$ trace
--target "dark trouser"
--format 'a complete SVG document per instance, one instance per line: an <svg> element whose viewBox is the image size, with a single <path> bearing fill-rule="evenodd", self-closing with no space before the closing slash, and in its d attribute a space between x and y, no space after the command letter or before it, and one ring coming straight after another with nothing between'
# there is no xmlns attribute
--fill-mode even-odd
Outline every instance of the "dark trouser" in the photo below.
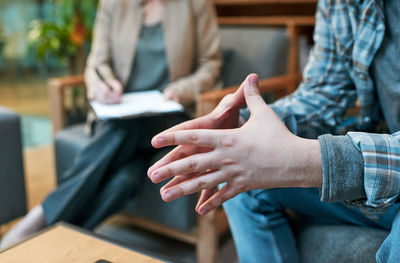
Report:
<svg viewBox="0 0 400 263"><path fill-rule="evenodd" d="M183 114L171 114L161 116L127 120L113 121L101 123L96 131L96 136L77 156L71 168L67 170L59 187L48 196L42 204L47 224L51 225L59 221L64 221L90 229L94 227L107 217L123 208L127 201L133 197L146 177L147 170L150 165L149 160L157 152L151 145L151 138L158 133L187 119Z"/></svg>

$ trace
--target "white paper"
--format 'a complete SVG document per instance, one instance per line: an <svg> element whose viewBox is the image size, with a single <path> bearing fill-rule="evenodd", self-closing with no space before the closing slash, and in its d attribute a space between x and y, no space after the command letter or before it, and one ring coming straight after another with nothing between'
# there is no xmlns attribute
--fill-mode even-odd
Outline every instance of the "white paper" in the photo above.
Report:
<svg viewBox="0 0 400 263"><path fill-rule="evenodd" d="M152 115L156 115L164 113L175 112L182 112L184 108L180 104L173 101L169 101L165 100L161 92L157 90L153 91L134 92L123 94L120 104L102 104L98 102L94 101L90 102L91 106L95 113L98 119L103 120L109 119L124 118L132 118L141 116Z"/></svg>

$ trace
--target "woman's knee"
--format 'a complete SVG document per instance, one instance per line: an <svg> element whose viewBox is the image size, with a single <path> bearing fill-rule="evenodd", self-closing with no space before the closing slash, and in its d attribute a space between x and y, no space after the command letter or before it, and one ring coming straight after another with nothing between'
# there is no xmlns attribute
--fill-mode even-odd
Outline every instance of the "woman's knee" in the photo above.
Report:
<svg viewBox="0 0 400 263"><path fill-rule="evenodd" d="M121 191L131 192L136 190L142 183L144 180L146 176L145 169L140 167L135 166L135 164L127 164L119 169L112 175L111 184L112 186L118 188L120 192Z"/></svg>

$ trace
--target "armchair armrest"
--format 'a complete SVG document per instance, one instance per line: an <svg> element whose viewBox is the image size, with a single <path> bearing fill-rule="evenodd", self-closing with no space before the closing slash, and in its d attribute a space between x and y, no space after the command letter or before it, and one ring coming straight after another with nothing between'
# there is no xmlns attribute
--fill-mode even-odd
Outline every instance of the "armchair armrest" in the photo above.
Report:
<svg viewBox="0 0 400 263"><path fill-rule="evenodd" d="M296 75L286 75L265 79L260 80L259 85L261 93L272 93L278 98L288 94L290 91L290 87L299 83L301 79L301 75L300 74ZM199 117L200 116L207 114L213 110L218 104L222 99L225 95L235 92L239 87L239 85L230 87L219 90L215 90L203 93L199 98L197 111Z"/></svg>
<svg viewBox="0 0 400 263"><path fill-rule="evenodd" d="M53 131L54 133L66 126L65 107L64 99L66 91L77 86L84 86L85 83L83 74L77 76L73 76L57 78L53 78L48 81L48 85L49 89L51 110L51 115L53 126Z"/></svg>

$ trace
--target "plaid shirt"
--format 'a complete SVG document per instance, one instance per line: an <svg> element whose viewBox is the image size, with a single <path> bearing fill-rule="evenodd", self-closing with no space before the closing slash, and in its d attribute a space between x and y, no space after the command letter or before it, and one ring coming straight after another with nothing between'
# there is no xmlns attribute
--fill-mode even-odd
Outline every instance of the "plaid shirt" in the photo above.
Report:
<svg viewBox="0 0 400 263"><path fill-rule="evenodd" d="M373 127L376 122L380 118L378 112L379 107L374 84L368 71L369 67L383 40L385 29L383 7L382 0L367 0L363 1L343 0L320 0L318 6L314 36L315 45L312 50L303 77L303 82L294 94L276 102L271 106L274 110L291 131L303 137L316 138L319 134L336 133L338 127L343 127L345 122L344 118L346 111L354 105L357 97L360 101L361 111L356 125L350 129L367 130ZM352 132L348 134L361 151L364 159L364 186L367 199L346 202L360 207L371 215L382 213L396 201L400 193L400 132L390 135Z"/></svg>

